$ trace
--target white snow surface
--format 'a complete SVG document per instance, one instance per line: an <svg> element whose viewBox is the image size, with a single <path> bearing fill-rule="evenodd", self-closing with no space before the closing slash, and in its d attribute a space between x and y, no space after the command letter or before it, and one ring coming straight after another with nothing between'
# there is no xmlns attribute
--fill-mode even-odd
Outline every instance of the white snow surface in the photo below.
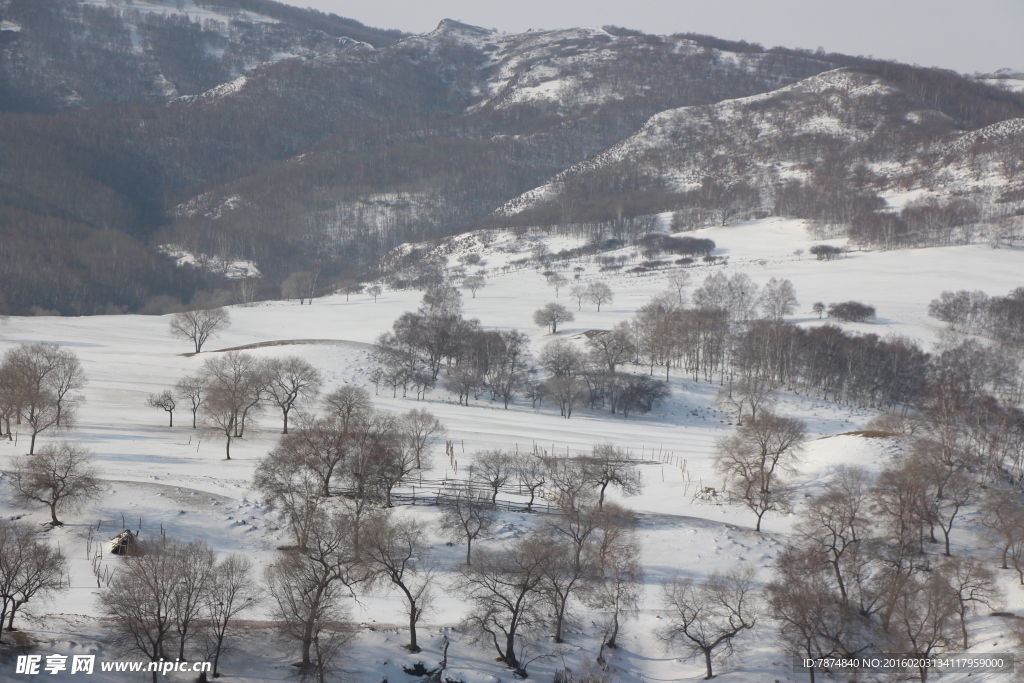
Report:
<svg viewBox="0 0 1024 683"><path fill-rule="evenodd" d="M278 440L279 417L268 410L257 431L232 444L232 460L225 461L223 442L191 429L188 411L177 411L172 429L164 412L145 407L146 395L168 388L221 349L289 339L305 342L251 349L259 357L295 354L318 366L326 376L325 393L346 382L369 387L370 344L401 312L417 308L421 292L393 290L377 299L364 295L326 297L304 306L290 301L231 308L232 326L197 355L169 336L167 317L139 316L11 318L0 326L0 352L25 342L55 342L78 353L89 379L77 429L65 436L42 435L41 444L69 437L92 449L109 487L104 497L42 538L63 548L72 559L71 588L50 605L30 603L19 621L43 654L96 654L104 660L118 658L107 648L85 541L89 528L103 541L127 526L150 538L162 530L180 538L202 537L220 553L243 552L261 566L271 563L288 536L249 485L254 465ZM752 515L739 507L693 502L696 487L723 485L710 464L715 440L730 433L731 418L711 408L717 386L673 375L671 399L650 414L626 418L584 409L563 420L549 404L535 410L518 400L505 411L500 403L482 399L461 407L440 387L419 401L377 394L376 406L392 411L428 408L446 424L463 474L475 450L540 446L571 455L608 440L649 461L641 467L646 486L641 496L619 500L639 513L647 596L638 620L625 623L620 649L610 654L614 680L632 683L701 680L704 664L665 650L653 634L660 623L659 582L675 573L706 574L739 566L753 566L763 582L791 527L793 516L766 515L763 533L754 533ZM793 253L813 245L802 221L770 219L694 232L715 241L729 265L692 267L694 286L714 267L746 272L762 286L770 277L791 279L802 304L790 320L803 325L820 325L811 304L857 299L878 307L877 322L843 326L857 332L906 335L928 346L936 340L941 326L926 315L927 304L943 290L967 289L1002 294L1023 283L1024 251L973 246L885 252L854 252L832 263ZM420 635L425 651L413 656L401 648L405 637L400 600L394 595L363 596L351 608L360 633L349 659L350 681L411 683L400 665L423 661L429 669L439 660L442 635L451 638L448 676L468 682L514 680L486 646L474 644L454 628L468 609L464 598L443 587ZM535 354L551 337L532 324L532 312L556 297L540 273L530 268L501 274L501 266L524 255L539 240L555 251L583 243L569 237L502 235L487 246L472 235L453 238L451 258L478 252L489 268L488 283L475 297L464 296L466 313L487 328L517 328L529 334ZM902 447L898 441L850 435L875 414L796 395L783 395L778 409L807 421L810 436L795 478L799 501L817 491L837 464L856 464L873 470ZM246 617L245 632L221 664L227 681L288 681L295 656L276 640L265 604ZM666 288L665 271L644 277L598 274L596 264L583 260L582 281L605 279L617 294L614 302L599 313L587 304L558 336L578 341L587 330L610 328ZM723 683L805 681L804 673L793 673L767 619L760 628L738 640L736 653L716 670ZM566 644L539 643L552 657L530 664L530 680L547 681L565 665L579 672L597 651L596 617L579 604ZM1004 620L982 615L973 619L975 652L1003 651L1009 634ZM537 515L507 514L487 545L499 544L537 523ZM952 536L955 553L976 552L976 513L972 510ZM449 580L465 550L434 537L434 551ZM23 430L16 444L0 440L0 471L10 470L11 458L26 451ZM458 476L436 446L431 477ZM1020 611L1024 590L1007 579L1007 609ZM395 511L433 523L437 509L418 505ZM91 681L125 681L127 676L96 672ZM16 680L9 665L0 663L0 681ZM0 515L25 514L3 502L0 494ZM23 517L38 525L48 519L40 510ZM107 554L103 563L114 571L120 559ZM948 674L942 681L986 680ZM66 673L47 680L78 680ZM558 302L572 306L564 290Z"/></svg>

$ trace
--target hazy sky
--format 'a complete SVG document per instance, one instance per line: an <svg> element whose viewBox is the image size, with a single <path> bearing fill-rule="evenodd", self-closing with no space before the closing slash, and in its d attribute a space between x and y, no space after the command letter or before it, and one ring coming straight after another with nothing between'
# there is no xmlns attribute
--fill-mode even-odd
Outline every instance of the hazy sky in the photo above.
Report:
<svg viewBox="0 0 1024 683"><path fill-rule="evenodd" d="M887 58L929 66L938 66L968 73L1010 67L1024 71L1024 0L627 0L282 0L290 4L310 7L355 19L372 26L415 32L431 31L443 17L509 32L612 24L659 34L693 32L773 46L800 47Z"/></svg>

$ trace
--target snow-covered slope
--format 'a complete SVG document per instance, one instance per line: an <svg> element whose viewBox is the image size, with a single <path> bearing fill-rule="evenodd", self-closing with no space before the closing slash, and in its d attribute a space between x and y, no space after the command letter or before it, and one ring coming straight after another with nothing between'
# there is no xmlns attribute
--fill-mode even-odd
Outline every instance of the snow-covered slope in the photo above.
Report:
<svg viewBox="0 0 1024 683"><path fill-rule="evenodd" d="M959 192L1004 190L1024 182L1024 176L1001 177L994 144L982 149L979 172L979 142L1018 144L1024 135L1021 118L1005 121L964 135L947 116L938 111L917 108L882 78L844 69L821 74L768 93L721 102L711 106L687 107L665 111L650 118L638 132L600 154L561 173L547 183L508 202L495 213L508 217L557 198L569 180L584 185L597 173L638 174L653 186L663 182L670 191L693 190L709 179L727 184L745 182L757 186L790 179L805 180L821 170L821 163L830 154L843 158L842 164L864 163L884 189L922 187ZM880 151L895 134L907 139L913 150L901 160ZM974 172L968 172L964 157L970 155Z"/></svg>
<svg viewBox="0 0 1024 683"><path fill-rule="evenodd" d="M92 448L109 487L107 495L46 536L72 557L71 588L52 606L30 604L20 619L23 637L35 639L42 653L116 655L104 643L92 569L85 551L89 535L105 540L126 525L151 537L163 531L182 538L203 537L219 552L245 552L262 567L272 561L288 536L249 485L255 461L276 443L279 419L270 412L259 421L261 429L233 445L233 460L223 460L223 442L191 429L182 410L168 429L165 414L145 406L147 394L164 390L220 349L291 340L296 343L252 348L257 357L297 354L324 371L328 391L346 382L373 389L369 345L401 312L418 307L420 291L391 291L379 296L331 296L305 306L282 301L231 309L232 326L196 357L167 334L167 317L124 316L12 318L0 326L0 353L20 343L47 340L76 351L90 380L78 427L66 437ZM543 446L557 453L579 453L608 440L643 459L644 494L617 500L639 512L646 596L638 620L627 622L619 650L609 655L614 679L622 682L701 680L703 666L664 649L652 634L660 623L659 582L677 571L703 576L714 570L751 565L763 582L792 525L792 516L767 515L763 533L754 533L752 516L738 507L701 502L693 496L703 486L722 487L710 461L715 440L731 432L731 419L711 406L718 386L673 376L671 399L650 414L626 418L583 409L566 420L553 407L516 400L508 410L483 397L464 407L440 387L420 401L392 397L386 390L373 397L377 406L393 411L427 408L447 425L460 471L435 447L431 477L461 477L477 449ZM791 322L820 325L810 304L857 298L878 307L877 322L843 325L860 332L904 335L930 346L941 330L927 315L927 303L945 289L969 289L1001 294L1020 284L1024 253L973 246L894 252L854 252L839 261L823 262L797 253L813 244L802 221L768 220L695 232L715 241L729 265L691 267L694 285L716 269L747 273L760 285L771 277L791 279L801 303ZM446 588L424 620L424 652L414 656L403 650L401 603L396 596L368 595L352 606L359 633L347 665L354 681L413 681L400 668L419 660L433 667L444 635L451 639L448 675L470 683L511 680L490 649L453 630L467 609L463 599ZM559 299L536 270L510 267L542 242L551 253L584 244L581 238L503 234L461 236L437 247L452 268L470 259L489 272L487 285L474 297L465 296L466 313L491 329L517 328L529 334L534 353L552 338L532 323L532 312L549 301L571 305L564 290ZM806 420L811 436L793 481L801 497L817 492L836 465L855 464L874 470L901 447L898 441L845 434L860 429L874 414L796 395L783 395L778 410ZM583 283L601 279L615 290L615 302L598 312L587 304L558 336L581 344L585 331L610 328L666 288L666 270L645 276L602 274L594 260L583 258L561 267L569 278L578 265ZM221 665L232 681L288 681L295 655L282 647L270 627L265 603L247 622L244 638ZM722 682L803 681L805 675L794 673L766 621L719 671ZM530 664L530 680L547 681L565 665L580 671L597 651L596 617L581 606L566 645L541 644L553 657ZM982 615L972 619L975 652L991 652L1008 638L1005 621ZM509 513L484 545L498 546L537 523L537 516ZM443 581L451 578L463 549L430 532ZM955 553L975 552L977 516L971 509L953 536ZM0 471L9 469L11 457L24 451L25 433L16 427L18 442L0 441ZM439 512L428 505L397 509L434 526ZM1024 590L1007 579L1007 609L1017 612ZM0 515L24 514L0 495ZM114 683L125 679L97 673L92 680ZM115 571L119 559L106 555L101 563ZM637 258L630 246L609 254ZM42 523L46 515L32 511L24 519ZM77 680L67 673L52 680ZM950 681L980 680L949 676Z"/></svg>

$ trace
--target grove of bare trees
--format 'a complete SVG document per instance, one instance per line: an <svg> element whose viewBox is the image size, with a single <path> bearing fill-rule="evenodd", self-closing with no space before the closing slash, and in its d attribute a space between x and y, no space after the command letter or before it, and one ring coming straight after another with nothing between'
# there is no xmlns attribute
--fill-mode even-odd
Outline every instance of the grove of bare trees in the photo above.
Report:
<svg viewBox="0 0 1024 683"><path fill-rule="evenodd" d="M74 426L76 413L84 398L79 392L85 385L87 380L76 354L55 344L33 343L19 345L7 351L0 362L0 432L5 426L8 439L13 439L12 425L26 425L30 436L29 454L34 453L37 437L45 431L66 431Z"/></svg>
<svg viewBox="0 0 1024 683"><path fill-rule="evenodd" d="M234 633L238 616L254 606L261 590L254 581L252 563L240 555L231 555L218 562L214 553L203 540L184 541L162 537L151 542L140 543L138 551L124 558L110 582L99 594L99 604L112 621L111 638L115 648L125 655L141 655L150 661L198 659L198 640L207 641L215 666L228 639Z"/></svg>

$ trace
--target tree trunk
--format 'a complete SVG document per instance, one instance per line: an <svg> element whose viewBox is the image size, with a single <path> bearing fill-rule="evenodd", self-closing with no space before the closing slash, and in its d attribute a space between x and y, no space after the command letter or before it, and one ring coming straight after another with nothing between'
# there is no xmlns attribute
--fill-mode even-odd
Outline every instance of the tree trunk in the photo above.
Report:
<svg viewBox="0 0 1024 683"><path fill-rule="evenodd" d="M515 631L511 629L510 630L506 638L506 645L503 657L507 666L514 669L518 668L518 661L516 657L514 648L515 642Z"/></svg>
<svg viewBox="0 0 1024 683"><path fill-rule="evenodd" d="M556 608L555 623L555 630L553 636L554 643L562 643L563 641L561 634L564 620L564 615L568 599L568 593L564 599L560 600Z"/></svg>
<svg viewBox="0 0 1024 683"><path fill-rule="evenodd" d="M55 500L49 504L51 515L51 524L54 526L62 526L62 522L57 518L56 511L57 500Z"/></svg>
<svg viewBox="0 0 1024 683"><path fill-rule="evenodd" d="M14 601L11 607L10 613L9 613L7 629L9 631L13 631L14 629L13 623L17 610L23 602Z"/></svg>
<svg viewBox="0 0 1024 683"><path fill-rule="evenodd" d="M613 649L617 648L617 636L619 629L619 624L618 611L616 611L613 618L613 628L610 636L605 643L605 646Z"/></svg>
<svg viewBox="0 0 1024 683"><path fill-rule="evenodd" d="M283 414L283 429L282 434L288 434L288 420L289 410L282 408Z"/></svg>
<svg viewBox="0 0 1024 683"><path fill-rule="evenodd" d="M408 651L415 653L420 652L420 648L418 647L416 625L418 611L414 603L410 603L409 617L410 637L410 641L408 647Z"/></svg>
<svg viewBox="0 0 1024 683"><path fill-rule="evenodd" d="M221 652L223 640L223 635L217 638L216 648L213 661L212 672L212 677L215 678L219 677L218 668L219 661L219 657Z"/></svg>
<svg viewBox="0 0 1024 683"><path fill-rule="evenodd" d="M173 411L168 411L169 415L169 427L173 427Z"/></svg>
<svg viewBox="0 0 1024 683"><path fill-rule="evenodd" d="M313 640L313 624L310 620L305 625L301 647L301 671L305 674L311 665L311 657L310 652Z"/></svg>
<svg viewBox="0 0 1024 683"><path fill-rule="evenodd" d="M231 460L230 451L231 439L233 438L228 434L226 440L226 458L227 460Z"/></svg>
<svg viewBox="0 0 1024 683"><path fill-rule="evenodd" d="M705 681L713 678L712 660L711 657L712 651L709 649L704 649L704 654L706 666L707 675L705 677Z"/></svg>
<svg viewBox="0 0 1024 683"><path fill-rule="evenodd" d="M467 535L467 542L466 565L471 567L471 553L472 537Z"/></svg>

